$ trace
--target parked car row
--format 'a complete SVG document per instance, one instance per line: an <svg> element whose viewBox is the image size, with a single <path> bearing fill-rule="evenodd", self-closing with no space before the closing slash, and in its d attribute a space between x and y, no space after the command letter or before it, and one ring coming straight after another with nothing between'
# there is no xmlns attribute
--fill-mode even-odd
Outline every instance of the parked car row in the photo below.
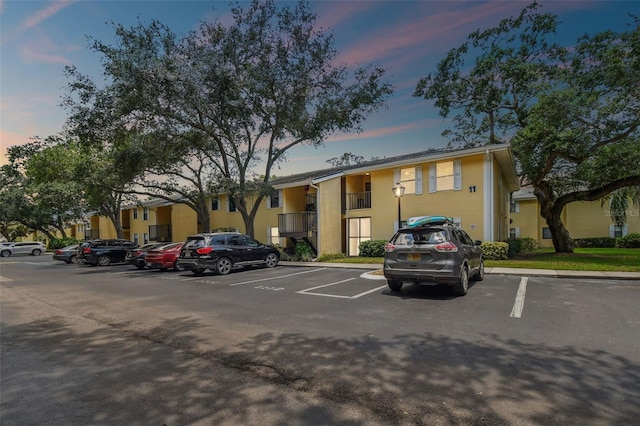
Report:
<svg viewBox="0 0 640 426"><path fill-rule="evenodd" d="M274 268L279 262L279 252L275 247L263 244L246 235L232 232L206 233L190 236L186 242L168 243L153 243L140 246L130 241L121 239L103 239L87 241L81 244L67 247L54 251L53 258L68 263L78 263L96 266L107 266L113 263L127 263L141 269L182 270L192 271L196 275L202 275L207 269L222 275L228 274L233 268L246 266L261 265Z"/></svg>

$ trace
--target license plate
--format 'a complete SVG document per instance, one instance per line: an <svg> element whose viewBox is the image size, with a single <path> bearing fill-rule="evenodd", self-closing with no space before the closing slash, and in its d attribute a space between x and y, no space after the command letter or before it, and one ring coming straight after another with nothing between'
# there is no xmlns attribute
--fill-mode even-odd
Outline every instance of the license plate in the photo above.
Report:
<svg viewBox="0 0 640 426"><path fill-rule="evenodd" d="M410 261L420 261L421 257L422 256L418 253L408 253L407 256L407 260Z"/></svg>

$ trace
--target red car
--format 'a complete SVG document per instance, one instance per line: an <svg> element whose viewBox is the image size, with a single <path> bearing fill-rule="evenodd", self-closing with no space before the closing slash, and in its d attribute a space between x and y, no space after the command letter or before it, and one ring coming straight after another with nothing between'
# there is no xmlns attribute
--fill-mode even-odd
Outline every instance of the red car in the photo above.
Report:
<svg viewBox="0 0 640 426"><path fill-rule="evenodd" d="M157 247L147 251L145 260L148 268L166 270L171 268L177 271L183 270L183 268L178 267L177 262L183 243L169 243L164 245Z"/></svg>

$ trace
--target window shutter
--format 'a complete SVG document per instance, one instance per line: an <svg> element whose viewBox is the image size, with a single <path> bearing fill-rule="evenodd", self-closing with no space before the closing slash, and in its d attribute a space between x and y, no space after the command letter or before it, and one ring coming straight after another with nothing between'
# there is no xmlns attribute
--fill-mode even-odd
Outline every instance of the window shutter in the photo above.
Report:
<svg viewBox="0 0 640 426"><path fill-rule="evenodd" d="M279 199L278 207L281 208L283 207L283 193L282 189L279 189L278 192L278 201Z"/></svg>
<svg viewBox="0 0 640 426"><path fill-rule="evenodd" d="M271 209L271 196L267 196L266 201L267 207L266 205L267 209Z"/></svg>
<svg viewBox="0 0 640 426"><path fill-rule="evenodd" d="M422 194L422 167L419 166L415 168L415 194Z"/></svg>
<svg viewBox="0 0 640 426"><path fill-rule="evenodd" d="M401 182L401 174L400 169L394 169L394 186L399 183Z"/></svg>
<svg viewBox="0 0 640 426"><path fill-rule="evenodd" d="M515 229L515 236L516 238L520 238L520 229L521 228L517 227Z"/></svg>
<svg viewBox="0 0 640 426"><path fill-rule="evenodd" d="M437 190L437 181L436 168L436 164L430 164L429 167L429 192L434 194Z"/></svg>
<svg viewBox="0 0 640 426"><path fill-rule="evenodd" d="M454 179L454 190L461 190L462 188L461 173L461 160L455 160L453 161Z"/></svg>
<svg viewBox="0 0 640 426"><path fill-rule="evenodd" d="M610 224L609 227L609 237L615 237L615 226L614 224Z"/></svg>
<svg viewBox="0 0 640 426"><path fill-rule="evenodd" d="M520 206L519 201L515 201L515 212L520 212Z"/></svg>
<svg viewBox="0 0 640 426"><path fill-rule="evenodd" d="M267 244L272 244L272 239L271 228L269 225L267 228Z"/></svg>
<svg viewBox="0 0 640 426"><path fill-rule="evenodd" d="M628 235L628 224L624 224L626 225L623 225L622 230L622 235L623 237L627 235Z"/></svg>

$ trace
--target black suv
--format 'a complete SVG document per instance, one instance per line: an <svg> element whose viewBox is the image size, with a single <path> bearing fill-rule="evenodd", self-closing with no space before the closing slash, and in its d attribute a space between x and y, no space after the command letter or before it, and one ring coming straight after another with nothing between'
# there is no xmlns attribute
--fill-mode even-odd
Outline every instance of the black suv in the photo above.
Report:
<svg viewBox="0 0 640 426"><path fill-rule="evenodd" d="M466 295L468 288L469 278L479 281L484 278L484 264L479 241L473 241L466 232L453 222L451 218L440 216L424 216L409 219L407 227L400 229L386 245L383 272L390 288L395 291L400 291L405 281L416 283L439 284L446 284L458 295Z"/></svg>
<svg viewBox="0 0 640 426"><path fill-rule="evenodd" d="M279 252L275 247L263 244L248 236L238 233L223 232L225 233L204 233L190 236L182 248L177 263L177 267L190 270L196 275L201 275L208 269L212 270L218 274L223 275L228 274L235 265L241 266L250 265L264 265L270 268L275 267L279 261Z"/></svg>
<svg viewBox="0 0 640 426"><path fill-rule="evenodd" d="M124 262L127 251L136 248L137 244L127 240L119 239L100 239L83 242L79 248L77 257L80 262L95 266L96 265L107 266L115 262Z"/></svg>

